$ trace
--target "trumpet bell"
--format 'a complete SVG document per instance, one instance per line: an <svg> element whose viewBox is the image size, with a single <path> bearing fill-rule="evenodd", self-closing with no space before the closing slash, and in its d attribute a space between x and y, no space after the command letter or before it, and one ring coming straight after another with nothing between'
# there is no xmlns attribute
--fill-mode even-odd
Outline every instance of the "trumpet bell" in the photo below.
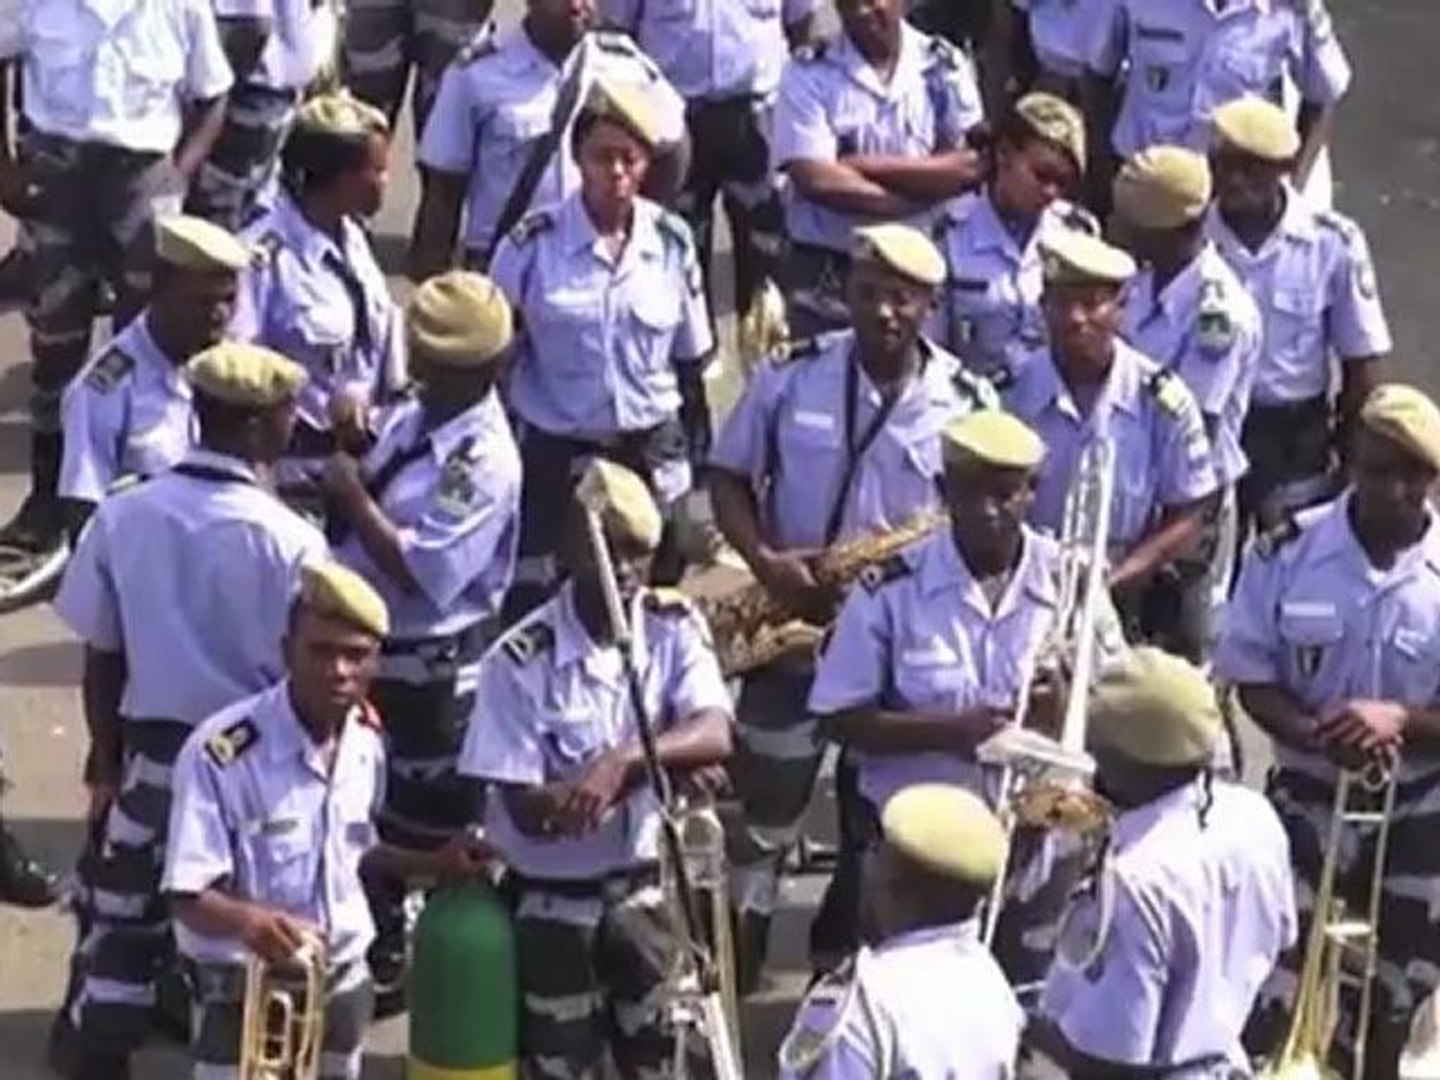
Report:
<svg viewBox="0 0 1440 1080"><path fill-rule="evenodd" d="M1063 830L1088 835L1103 832L1111 821L1112 809L1105 800L1088 789L1073 783L1042 782L1029 784L1014 794L1012 807L1017 823L1031 827Z"/></svg>

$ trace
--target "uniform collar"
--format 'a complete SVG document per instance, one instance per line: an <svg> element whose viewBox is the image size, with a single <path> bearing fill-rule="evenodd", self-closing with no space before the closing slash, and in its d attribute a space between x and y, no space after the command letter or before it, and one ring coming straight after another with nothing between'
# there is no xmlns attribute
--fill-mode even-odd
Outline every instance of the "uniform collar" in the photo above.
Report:
<svg viewBox="0 0 1440 1080"><path fill-rule="evenodd" d="M584 206L581 193L577 192L562 203L559 215L559 232L564 241L566 252L570 254L588 251L607 263L611 261L610 253L602 248L599 236ZM657 227L658 216L655 206L642 198L636 198L631 233L617 266L627 264L636 259L663 255L664 245Z"/></svg>
<svg viewBox="0 0 1440 1080"><path fill-rule="evenodd" d="M1003 617L1013 609L1021 595L1051 606L1056 603L1056 587L1052 565L1047 556L1050 546L1046 539L1022 524L1022 541L1020 555L998 604L993 610L982 592L976 578L962 558L948 529L939 530L918 552L920 563L918 570L922 595L927 597L949 592L957 593L966 603L989 619Z"/></svg>
<svg viewBox="0 0 1440 1080"><path fill-rule="evenodd" d="M1328 511L1312 526L1313 534L1307 545L1307 558L1315 563L1334 558L1351 559L1366 574L1382 573L1385 579L1392 581L1407 577L1422 566L1429 566L1432 571L1440 575L1440 523L1433 508L1429 512L1426 530L1417 542L1398 556L1394 565L1388 571L1378 572L1369 561L1350 524L1348 513L1352 492L1348 489L1331 503Z"/></svg>
<svg viewBox="0 0 1440 1080"><path fill-rule="evenodd" d="M176 365L156 341L149 326L150 313L148 307L139 317L133 320L111 344L129 355L141 365L152 367L160 380L178 396L188 400L193 397L191 385L182 373L182 365Z"/></svg>
<svg viewBox="0 0 1440 1080"><path fill-rule="evenodd" d="M1111 833L1111 843L1115 851L1121 851L1136 844L1154 827L1166 818L1178 813L1189 813L1198 815L1205 798L1201 780L1197 778L1149 802L1122 812L1115 818Z"/></svg>
<svg viewBox="0 0 1440 1080"><path fill-rule="evenodd" d="M324 269L326 257L332 256L346 266L353 265L349 254L358 242L364 243L359 228L354 222L347 218L341 221L339 243L311 223L305 216L297 201L287 192L282 191L277 198L274 212L276 221L286 241L286 247L311 270Z"/></svg>
<svg viewBox="0 0 1440 1080"><path fill-rule="evenodd" d="M557 669L579 664L591 676L610 685L619 686L624 677L618 650L612 646L600 646L591 637L575 609L573 584L567 582L554 599L555 661ZM633 657L638 668L642 668L647 654L647 621L642 603L643 592L632 609Z"/></svg>
<svg viewBox="0 0 1440 1080"><path fill-rule="evenodd" d="M1213 241L1206 240L1197 256L1185 267L1156 295L1156 271L1147 265L1133 286L1133 295L1143 300L1142 322L1151 319L1158 308L1172 323L1194 310L1203 283L1212 271L1212 260L1220 258Z"/></svg>
<svg viewBox="0 0 1440 1080"><path fill-rule="evenodd" d="M855 46L847 34L842 31L838 38L837 59L851 80L878 97L891 100L905 92L912 78L920 76L926 65L927 37L902 20L900 26L900 38L899 51L893 75L888 83L882 80L878 72Z"/></svg>
<svg viewBox="0 0 1440 1080"><path fill-rule="evenodd" d="M1218 203L1213 204L1208 212L1212 236L1217 238L1223 247L1239 252L1252 261L1262 259L1280 239L1286 239L1307 242L1314 238L1316 227L1314 213L1288 182L1283 185L1285 207L1279 220L1258 250L1253 251L1238 238L1221 215Z"/></svg>
<svg viewBox="0 0 1440 1080"><path fill-rule="evenodd" d="M1095 402L1089 418L1102 418L1112 409L1138 416L1142 391L1141 382L1140 354L1117 336L1113 362L1105 384ZM1084 419L1061 378L1052 352L1048 348L1032 356L1029 363L1036 366L1034 374L1021 389L1021 397L1038 408L1052 407L1077 420Z"/></svg>
<svg viewBox="0 0 1440 1080"><path fill-rule="evenodd" d="M976 232L973 244L976 251L999 251L1008 256L1012 262L1019 262L1025 253L1034 243L1043 221L1043 212L1027 244L1022 246L1006 227L987 187L976 199L972 219Z"/></svg>
<svg viewBox="0 0 1440 1080"><path fill-rule="evenodd" d="M953 942L963 945L979 944L979 925L978 917L961 922L915 929L887 938L871 950L876 954L946 942Z"/></svg>
<svg viewBox="0 0 1440 1080"><path fill-rule="evenodd" d="M448 420L430 433L429 437L433 460L442 463L452 457L461 445L482 442L504 421L503 411L499 405L497 391L493 388L482 400ZM423 412L417 404L417 411L423 423Z"/></svg>
<svg viewBox="0 0 1440 1080"><path fill-rule="evenodd" d="M553 74L558 74L561 69L544 53L538 47L527 32L523 19L503 34L497 44L497 50L506 60L506 67L513 72L522 72L537 68Z"/></svg>
<svg viewBox="0 0 1440 1080"><path fill-rule="evenodd" d="M260 729L260 742L269 762L276 764L299 758L314 774L324 779L340 774L342 757L356 740L352 732L359 723L354 709L337 731L333 767L325 761L324 748L315 744L310 738L294 709L290 694L290 684L287 678L271 690L269 699L263 702L252 718Z"/></svg>
<svg viewBox="0 0 1440 1080"><path fill-rule="evenodd" d="M190 449L183 458L182 464L199 466L219 471L232 476L237 480L256 484L260 482L256 470L248 463L237 457L196 446Z"/></svg>

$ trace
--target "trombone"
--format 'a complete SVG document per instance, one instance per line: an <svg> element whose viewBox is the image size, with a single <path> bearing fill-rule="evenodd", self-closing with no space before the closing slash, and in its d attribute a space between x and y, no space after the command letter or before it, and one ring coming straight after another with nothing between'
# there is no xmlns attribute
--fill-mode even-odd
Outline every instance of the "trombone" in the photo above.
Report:
<svg viewBox="0 0 1440 1080"><path fill-rule="evenodd" d="M301 978L284 976L259 957L251 957L247 964L243 1004L239 1073L240 1080L319 1080L324 1030L327 956L322 942L312 938L297 952L293 963L301 969Z"/></svg>

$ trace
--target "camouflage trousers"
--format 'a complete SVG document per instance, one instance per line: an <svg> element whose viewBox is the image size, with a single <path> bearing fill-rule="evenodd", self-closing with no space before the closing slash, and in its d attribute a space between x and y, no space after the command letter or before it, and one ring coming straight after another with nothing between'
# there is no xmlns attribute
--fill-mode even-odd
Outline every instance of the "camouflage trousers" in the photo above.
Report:
<svg viewBox="0 0 1440 1080"><path fill-rule="evenodd" d="M223 129L208 157L196 175L187 200L186 211L237 232L264 211L263 203L278 176L280 152L297 107L298 92L247 83L234 87L229 95Z"/></svg>
<svg viewBox="0 0 1440 1080"><path fill-rule="evenodd" d="M346 84L354 94L386 112L393 124L403 100L412 65L417 76L412 104L417 143L422 133L444 70L462 46L478 33L490 15L493 0L349 0L344 26L343 48Z"/></svg>
<svg viewBox="0 0 1440 1080"><path fill-rule="evenodd" d="M1364 1073L1366 1077L1393 1077L1414 1009L1440 984L1440 848L1433 842L1440 825L1440 773L1399 784L1389 832L1387 860L1381 887L1377 976ZM1334 795L1334 784L1292 769L1275 769L1269 777L1267 793L1281 817L1291 845L1301 926L1298 946L1286 955L1260 992L1246 1039L1247 1048L1256 1053L1271 1052L1281 1041L1290 1014L1329 828ZM1375 838L1374 828L1350 827L1342 833L1335 889L1351 916L1364 917ZM1354 1043L1356 996L1348 987L1342 989L1334 1065L1346 1075Z"/></svg>
<svg viewBox="0 0 1440 1080"><path fill-rule="evenodd" d="M666 988L680 957L680 940L671 909L652 873L590 881L548 882L516 876L506 885L515 905L515 929L521 996L520 1053L524 1080L596 1080L609 1074L604 1066L607 1054L622 1076L642 1080L670 1076L675 1050L675 1031ZM704 1054L695 1054L694 1076L703 1075Z"/></svg>
<svg viewBox="0 0 1440 1080"><path fill-rule="evenodd" d="M159 894L171 802L170 773L191 727L174 721L125 722L123 778L118 796L109 810L101 832L80 859L75 907L80 938L72 962L72 992L66 1008L83 1046L95 1052L126 1054L138 1047L146 1037L156 999L156 983L174 955L166 905Z"/></svg>
<svg viewBox="0 0 1440 1080"><path fill-rule="evenodd" d="M192 1080L240 1080L239 1066L242 1038L246 968L238 964L186 962L193 991L191 1052L194 1059ZM361 1077L364 1036L373 1012L373 990L364 960L354 960L332 967L326 978L323 1035L319 1066L320 1080L357 1080ZM292 979L298 1015L305 1009L304 982L298 975ZM278 981L286 982L286 974L281 972Z"/></svg>

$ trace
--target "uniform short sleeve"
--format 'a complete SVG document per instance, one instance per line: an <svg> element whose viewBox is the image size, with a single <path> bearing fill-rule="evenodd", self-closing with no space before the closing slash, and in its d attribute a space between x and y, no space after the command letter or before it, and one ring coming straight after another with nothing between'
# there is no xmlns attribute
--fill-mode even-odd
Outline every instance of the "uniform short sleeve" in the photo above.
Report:
<svg viewBox="0 0 1440 1080"><path fill-rule="evenodd" d="M672 706L676 719L681 720L705 710L720 710L728 714L732 711L731 698L727 690L708 628L698 612L690 611L677 624L673 655L675 669L669 673L666 701Z"/></svg>
<svg viewBox="0 0 1440 1080"><path fill-rule="evenodd" d="M505 784L538 785L545 780L544 758L540 741L542 735L539 716L521 685L517 662L507 651L503 640L487 654L481 664L474 706L457 766L460 774Z"/></svg>
<svg viewBox="0 0 1440 1080"><path fill-rule="evenodd" d="M235 299L227 334L231 340L253 343L262 341L265 335L266 315L271 287L274 279L273 254L266 254L254 261L239 274ZM245 240L253 243L257 237L247 234Z"/></svg>
<svg viewBox="0 0 1440 1080"><path fill-rule="evenodd" d="M1178 405L1169 411L1161 405L1163 430L1159 442L1159 473L1158 498L1164 507L1180 506L1206 497L1214 493L1218 486L1214 471L1214 456L1201 411L1190 391L1176 378L1170 382Z"/></svg>
<svg viewBox="0 0 1440 1080"><path fill-rule="evenodd" d="M954 64L941 64L937 73L942 80L945 90L946 110L940 118L937 150L954 147L962 143L967 133L985 120L984 106L975 69L969 57L959 50L953 49Z"/></svg>
<svg viewBox="0 0 1440 1080"><path fill-rule="evenodd" d="M227 827L217 769L203 749L211 729L203 725L191 734L178 757L172 776L172 800L162 888L166 893L198 894L222 879L234 875L235 863L231 843L231 830Z"/></svg>
<svg viewBox="0 0 1440 1080"><path fill-rule="evenodd" d="M1378 283L1367 240L1359 225L1333 214L1327 218L1343 249L1328 283L1328 306L1327 319L1332 345L1342 361L1386 355L1392 348L1392 338L1380 297Z"/></svg>
<svg viewBox="0 0 1440 1080"><path fill-rule="evenodd" d="M69 384L62 397L62 428L65 434L59 493L62 497L98 504L119 477L125 418L125 389L117 387L102 391L88 384L83 373Z"/></svg>
<svg viewBox="0 0 1440 1080"><path fill-rule="evenodd" d="M1113 78L1118 72L1125 57L1129 27L1128 4L1125 0L1116 0L1097 22L1082 44L1082 54L1088 69L1095 74L1107 78Z"/></svg>
<svg viewBox="0 0 1440 1080"><path fill-rule="evenodd" d="M1278 555L1260 553L1253 544L1243 558L1234 593L1222 613L1213 664L1217 678L1230 684L1279 684L1282 676L1278 653L1278 616L1281 570Z"/></svg>
<svg viewBox="0 0 1440 1080"><path fill-rule="evenodd" d="M685 363L703 359L713 352L715 343L702 273L695 245L686 225L687 241L679 253L680 270L683 280L681 299L681 318L672 346L672 353L675 363Z"/></svg>
<svg viewBox="0 0 1440 1080"><path fill-rule="evenodd" d="M480 102L471 100L471 86L467 67L452 63L444 72L418 147L417 158L426 167L450 174L468 176L478 160L478 142L481 137L485 115Z"/></svg>
<svg viewBox="0 0 1440 1080"><path fill-rule="evenodd" d="M186 12L187 34L185 91L192 101L209 101L224 95L231 87L233 80L232 70L224 51L214 10L208 0L194 0Z"/></svg>
<svg viewBox="0 0 1440 1080"><path fill-rule="evenodd" d="M103 506L82 531L78 544L68 563L54 606L56 613L87 646L106 653L123 651L124 641L120 612L108 561L107 547L111 541Z"/></svg>
<svg viewBox="0 0 1440 1080"><path fill-rule="evenodd" d="M489 271L490 276L504 293L515 311L523 316L524 308L524 279L534 258L537 243L533 238L517 244L513 236L506 236L499 241Z"/></svg>
<svg viewBox="0 0 1440 1080"><path fill-rule="evenodd" d="M777 423L785 374L777 364L767 363L758 368L747 381L740 397L722 424L711 453L709 464L714 468L743 476L757 489L765 482L772 467L771 456L772 433Z"/></svg>
<svg viewBox="0 0 1440 1080"><path fill-rule="evenodd" d="M818 662L807 705L810 712L825 715L878 702L883 695L889 670L892 665L889 621L883 598L861 585L851 590L839 614Z"/></svg>
<svg viewBox="0 0 1440 1080"><path fill-rule="evenodd" d="M1300 38L1300 55L1294 58L1294 77L1303 101L1321 105L1333 105L1339 102L1348 90L1352 79L1352 70L1343 46L1340 42L1324 0L1304 0L1299 4L1303 26Z"/></svg>
<svg viewBox="0 0 1440 1080"><path fill-rule="evenodd" d="M838 138L831 121L818 70L823 61L790 59L783 69L774 112L771 162L772 168L779 171L794 160L835 161L838 153Z"/></svg>

